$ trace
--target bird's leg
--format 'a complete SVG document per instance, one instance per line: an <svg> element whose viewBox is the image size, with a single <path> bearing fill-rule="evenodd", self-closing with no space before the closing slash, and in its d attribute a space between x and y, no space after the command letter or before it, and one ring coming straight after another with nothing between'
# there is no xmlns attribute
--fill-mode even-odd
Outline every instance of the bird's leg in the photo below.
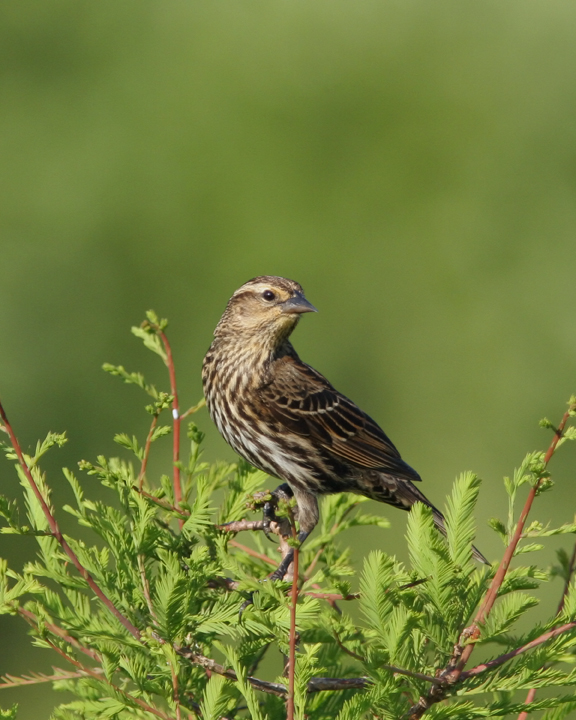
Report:
<svg viewBox="0 0 576 720"><path fill-rule="evenodd" d="M296 489L293 494L297 502L297 506L295 514L299 523L300 529L297 536L299 543L302 544L317 524L319 517L319 513L317 501L315 496L309 493ZM294 548L290 546L278 567L270 577L273 580L283 579L293 561L294 555Z"/></svg>
<svg viewBox="0 0 576 720"><path fill-rule="evenodd" d="M288 571L291 564L292 564L294 557L294 548L290 547L278 567L268 578L272 580L280 580L284 578ZM300 544L302 544L309 534L309 532L300 531L297 536Z"/></svg>

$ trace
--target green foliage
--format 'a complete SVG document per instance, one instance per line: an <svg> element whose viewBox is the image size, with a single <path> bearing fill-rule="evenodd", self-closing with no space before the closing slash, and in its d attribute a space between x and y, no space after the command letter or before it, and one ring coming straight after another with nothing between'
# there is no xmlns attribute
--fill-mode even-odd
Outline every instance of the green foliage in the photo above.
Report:
<svg viewBox="0 0 576 720"><path fill-rule="evenodd" d="M9 709L5 710L0 708L0 718L3 718L7 720L16 720L18 706L15 704Z"/></svg>
<svg viewBox="0 0 576 720"><path fill-rule="evenodd" d="M153 396L153 424L146 439L120 432L114 438L127 456L79 462L80 470L97 478L109 493L109 500L89 500L76 474L64 468L75 504L63 507L91 535L64 538L85 570L79 573L55 535L22 467L16 466L24 492L24 504L0 497L3 532L34 535L39 545L39 557L17 573L0 560L0 613L22 616L30 625L34 643L70 662L70 672L33 678L74 694L75 700L58 706L52 717L67 720L138 717L276 720L286 718L287 677L274 680L264 664L289 653L291 582L265 582L280 554L263 534L253 531L240 547L223 524L257 519L275 481L243 462L209 464L201 460L204 435L194 423L188 424L188 452L179 462L181 499L177 506L171 467L155 481L145 470L150 447L171 432L172 426L156 424L162 413L169 412L173 397L148 385L141 375L106 365L108 371ZM319 529L299 550L300 580L295 629L298 639L294 677L294 720L402 719L450 662L464 629L469 626L496 570L473 562L474 510L481 482L472 472L457 477L446 507L446 539L436 532L430 509L418 503L410 513L407 532L408 565L378 549L365 556L357 593L352 593L357 578L341 534L356 526L389 527L386 519L362 512L365 499L346 493L323 498ZM565 693L576 684L576 632L568 630L492 668L444 688L445 700L430 707L426 716L435 719L503 717L520 712L527 688L548 688L549 693L532 703L530 711L545 710L546 720L561 720L576 707L576 694ZM576 591L571 557L562 549L558 567L549 571L516 562L499 589L499 598L476 639L485 659L501 656L576 618ZM516 530L518 499L523 489L550 483L542 452L529 453L511 479L504 478L508 499L507 518L490 522L507 545ZM530 625L530 611L538 601L528 592L559 576L567 586L562 611L543 625L520 631ZM48 450L66 441L64 436L50 433L25 460L46 505L54 512L39 461ZM133 332L170 366L170 354L163 337L166 322L149 313L147 322ZM553 529L535 520L524 528L517 555L535 550L533 539L576 532L574 521ZM87 572L109 600L97 599L85 579ZM332 678L332 688L314 691L317 678ZM137 631L136 635L111 612L112 604ZM10 462L17 459L12 447L5 450ZM15 718L15 706L0 717ZM339 681L355 678L349 690Z"/></svg>

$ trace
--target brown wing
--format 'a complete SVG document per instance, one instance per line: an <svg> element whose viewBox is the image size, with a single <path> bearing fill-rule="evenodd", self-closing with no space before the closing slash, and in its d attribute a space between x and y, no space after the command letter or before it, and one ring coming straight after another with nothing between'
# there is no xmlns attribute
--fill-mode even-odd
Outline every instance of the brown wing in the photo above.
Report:
<svg viewBox="0 0 576 720"><path fill-rule="evenodd" d="M420 481L419 475L401 459L399 452L380 427L351 401L337 391L322 375L293 355L287 355L274 361L268 382L259 389L261 400L273 417L295 433L313 438L334 455L360 468L380 469L397 477Z"/></svg>

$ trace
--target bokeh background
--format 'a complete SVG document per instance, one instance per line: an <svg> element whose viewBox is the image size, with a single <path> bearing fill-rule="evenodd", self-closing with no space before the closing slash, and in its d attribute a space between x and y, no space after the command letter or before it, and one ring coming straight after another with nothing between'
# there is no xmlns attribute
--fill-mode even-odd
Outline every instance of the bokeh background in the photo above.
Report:
<svg viewBox="0 0 576 720"><path fill-rule="evenodd" d="M98 3L23 1L0 6L0 394L22 443L28 448L49 430L67 430L71 442L45 462L58 504L70 499L58 467L120 450L111 442L115 432L146 433L148 421L139 392L100 372L104 361L139 369L166 387L162 367L128 332L150 307L169 319L183 406L201 398L200 364L228 296L247 279L260 274L279 274L298 280L321 313L305 317L293 339L300 354L378 420L425 481L423 489L440 505L457 473L471 468L485 478L478 510L478 545L493 559L503 550L485 521L505 511L502 482L529 450L546 447L550 439L537 425L543 415L557 422L576 383L576 116L576 5L570 0L446 1L249 0L236 2L102 0ZM566 446L552 464L557 487L538 501L535 517L560 524L574 517L574 449ZM49 669L48 652L31 649L18 619L1 617L0 673ZM391 531L366 530L350 536L358 562L369 547L383 547L405 557L404 514L386 507L379 510L393 522ZM21 719L46 717L60 696L43 686L3 691L0 705L21 701ZM0 553L18 566L34 554L33 540L1 536ZM233 456L202 414L209 459ZM552 613L561 591L558 580L542 594L541 615ZM11 466L1 461L0 482L7 495L18 491ZM566 538L548 542L538 561L552 564L556 547L572 545Z"/></svg>

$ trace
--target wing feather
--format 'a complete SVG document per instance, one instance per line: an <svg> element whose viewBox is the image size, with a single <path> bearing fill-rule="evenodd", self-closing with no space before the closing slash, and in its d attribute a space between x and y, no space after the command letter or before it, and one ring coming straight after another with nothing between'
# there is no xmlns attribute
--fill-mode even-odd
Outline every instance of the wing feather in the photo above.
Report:
<svg viewBox="0 0 576 720"><path fill-rule="evenodd" d="M314 439L326 450L335 456L359 468L378 469L396 476L414 481L420 479L419 475L402 460L396 447L377 424L350 400L341 394L318 372L301 361L294 352L274 360L267 381L259 390L260 398L274 419L293 432Z"/></svg>

